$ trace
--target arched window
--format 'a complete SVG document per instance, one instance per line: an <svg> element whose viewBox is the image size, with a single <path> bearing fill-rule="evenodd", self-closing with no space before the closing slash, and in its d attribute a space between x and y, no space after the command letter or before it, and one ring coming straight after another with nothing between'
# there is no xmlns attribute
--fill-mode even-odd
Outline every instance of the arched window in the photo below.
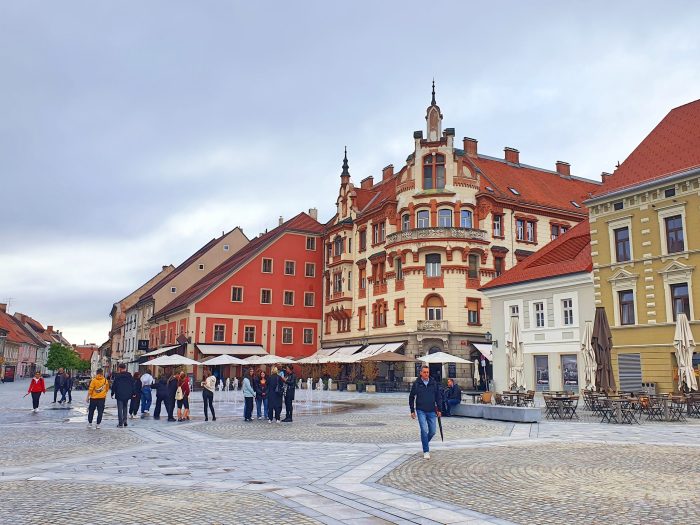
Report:
<svg viewBox="0 0 700 525"><path fill-rule="evenodd" d="M427 299L426 305L426 320L443 320L443 304L442 299L438 296L432 296Z"/></svg>
<svg viewBox="0 0 700 525"><path fill-rule="evenodd" d="M445 186L445 156L441 154L434 154L424 156L423 175L423 189L443 189Z"/></svg>
<svg viewBox="0 0 700 525"><path fill-rule="evenodd" d="M469 254L468 259L468 276L470 279L474 279L478 278L479 270L479 255L475 254Z"/></svg>
<svg viewBox="0 0 700 525"><path fill-rule="evenodd" d="M409 214L403 214L401 220L401 227L402 231L408 231L410 228L410 218Z"/></svg>
<svg viewBox="0 0 700 525"><path fill-rule="evenodd" d="M452 220L453 214L452 210L448 209L440 209L438 212L438 227L452 227Z"/></svg>
<svg viewBox="0 0 700 525"><path fill-rule="evenodd" d="M426 276L430 278L431 277L439 277L441 274L441 258L440 254L427 254L425 258L426 262Z"/></svg>
<svg viewBox="0 0 700 525"><path fill-rule="evenodd" d="M473 226L472 218L472 214L471 210L461 210L460 217L460 228L472 228Z"/></svg>
<svg viewBox="0 0 700 525"><path fill-rule="evenodd" d="M417 228L426 228L430 227L429 210L421 210L417 212Z"/></svg>

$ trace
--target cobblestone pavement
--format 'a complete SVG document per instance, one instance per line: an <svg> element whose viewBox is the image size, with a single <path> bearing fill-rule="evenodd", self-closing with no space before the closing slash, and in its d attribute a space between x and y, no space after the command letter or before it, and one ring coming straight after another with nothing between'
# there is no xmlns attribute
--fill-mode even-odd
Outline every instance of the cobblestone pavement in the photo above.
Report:
<svg viewBox="0 0 700 525"><path fill-rule="evenodd" d="M444 419L446 442L433 441L431 461L421 459L417 423L408 417L407 394L326 393L307 402L304 390L298 397L293 424L243 423L241 399L217 394L217 422L204 422L200 393L192 395L192 422L169 423L148 418L130 420L127 429L117 429L114 402L109 399L101 430L86 429L84 394L76 395L70 409L43 402L39 413L31 414L22 383L0 387L0 524L49 523L79 525L97 523L144 523L144 519L168 516L167 522L204 525L230 523L422 524L597 523L685 523L699 521L692 503L698 498L700 422L643 424L634 427L601 424L584 415L579 422L546 421L539 424L515 424L458 418Z"/></svg>

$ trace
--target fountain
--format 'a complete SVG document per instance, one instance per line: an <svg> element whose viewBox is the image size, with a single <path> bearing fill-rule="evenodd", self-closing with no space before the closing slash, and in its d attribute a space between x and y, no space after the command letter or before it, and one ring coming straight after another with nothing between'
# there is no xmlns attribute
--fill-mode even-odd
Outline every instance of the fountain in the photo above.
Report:
<svg viewBox="0 0 700 525"><path fill-rule="evenodd" d="M312 403L313 401L313 387L312 378L308 377L306 384L306 402L308 403Z"/></svg>
<svg viewBox="0 0 700 525"><path fill-rule="evenodd" d="M230 397L231 383L230 378L226 378L225 385L225 399L227 403L230 401Z"/></svg>

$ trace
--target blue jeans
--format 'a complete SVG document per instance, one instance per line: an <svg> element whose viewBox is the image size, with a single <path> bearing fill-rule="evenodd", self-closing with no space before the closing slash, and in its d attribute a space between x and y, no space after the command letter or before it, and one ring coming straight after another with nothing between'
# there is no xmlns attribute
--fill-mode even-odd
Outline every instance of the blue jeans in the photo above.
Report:
<svg viewBox="0 0 700 525"><path fill-rule="evenodd" d="M446 405L446 406L448 410L448 415L451 415L453 407L458 405L462 402L458 399L448 399Z"/></svg>
<svg viewBox="0 0 700 525"><path fill-rule="evenodd" d="M437 416L435 412L425 412L420 410L416 410L416 413L420 428L421 440L423 451L424 453L429 452L429 443L436 433L436 428Z"/></svg>
<svg viewBox="0 0 700 525"><path fill-rule="evenodd" d="M146 386L142 388L141 403L141 413L149 411L152 403L152 394L151 387Z"/></svg>
<svg viewBox="0 0 700 525"><path fill-rule="evenodd" d="M255 396L256 407L257 417L260 418L261 416L261 405L263 408L264 412L262 415L266 418L268 418L268 401L267 397L263 398Z"/></svg>

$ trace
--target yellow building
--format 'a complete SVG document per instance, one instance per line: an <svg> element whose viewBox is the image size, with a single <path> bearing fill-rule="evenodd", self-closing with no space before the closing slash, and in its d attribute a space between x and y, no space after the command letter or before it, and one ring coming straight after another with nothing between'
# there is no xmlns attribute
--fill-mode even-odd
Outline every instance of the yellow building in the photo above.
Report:
<svg viewBox="0 0 700 525"><path fill-rule="evenodd" d="M700 334L700 261L700 99L672 110L651 132L612 175L604 175L604 183L600 191L585 203L589 206L595 297L596 305L606 308L613 336L613 366L618 388L624 390L639 389L642 383L655 383L658 392L677 390L676 363L673 344L676 315L682 311L687 315L697 339Z"/></svg>

